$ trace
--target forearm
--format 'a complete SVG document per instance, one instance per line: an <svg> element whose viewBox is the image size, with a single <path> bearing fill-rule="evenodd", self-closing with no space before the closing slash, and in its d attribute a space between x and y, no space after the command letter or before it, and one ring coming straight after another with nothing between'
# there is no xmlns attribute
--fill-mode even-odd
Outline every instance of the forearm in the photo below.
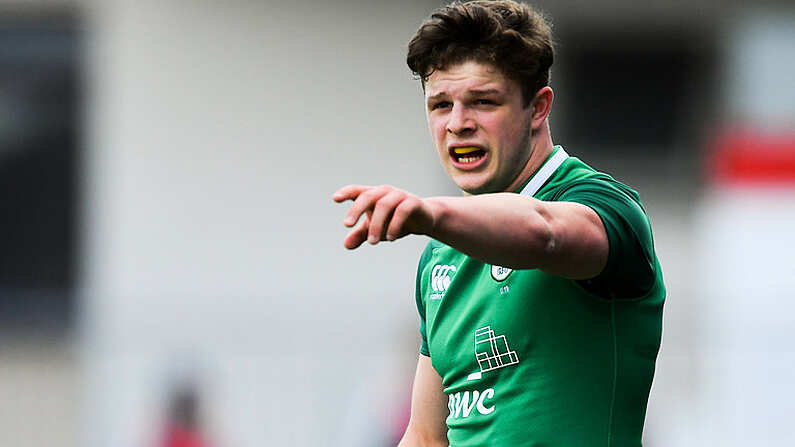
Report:
<svg viewBox="0 0 795 447"><path fill-rule="evenodd" d="M433 226L428 235L433 238L445 243L470 256L488 263L511 268L535 268L543 264L546 258L554 255L556 242L550 219L540 201L521 195L505 193L463 197L434 197L426 199L433 212Z"/></svg>

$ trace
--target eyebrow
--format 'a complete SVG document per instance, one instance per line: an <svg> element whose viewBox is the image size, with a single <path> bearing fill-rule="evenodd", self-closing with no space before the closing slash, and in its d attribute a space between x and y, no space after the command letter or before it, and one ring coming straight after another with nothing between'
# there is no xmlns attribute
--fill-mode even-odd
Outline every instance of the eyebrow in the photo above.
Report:
<svg viewBox="0 0 795 447"><path fill-rule="evenodd" d="M500 94L501 92L500 90L496 89L483 89L481 90L475 89L471 90L467 91L469 92L466 92L474 96L484 96L494 94Z"/></svg>
<svg viewBox="0 0 795 447"><path fill-rule="evenodd" d="M473 89L466 92L469 96L484 96L494 94L499 94L502 92L497 89ZM436 100L444 97L448 97L450 95L445 92L441 92L434 95L428 97L427 100L430 101Z"/></svg>

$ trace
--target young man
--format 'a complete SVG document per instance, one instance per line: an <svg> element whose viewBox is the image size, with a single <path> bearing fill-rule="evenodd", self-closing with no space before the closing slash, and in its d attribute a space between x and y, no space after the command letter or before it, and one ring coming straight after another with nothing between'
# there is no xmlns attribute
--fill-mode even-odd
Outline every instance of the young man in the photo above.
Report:
<svg viewBox="0 0 795 447"><path fill-rule="evenodd" d="M421 198L391 186L345 186L334 194L335 201L354 200L343 224L353 228L343 243L350 249L419 233L432 237L419 262L416 296L422 339L412 398L412 415L401 446L640 446L647 400L660 341L662 310L665 292L646 213L634 190L595 170L552 143L547 119L554 95L548 84L553 55L549 26L540 15L522 3L477 1L440 8L422 25L409 44L407 63L423 84L429 128L442 165L466 196Z"/></svg>

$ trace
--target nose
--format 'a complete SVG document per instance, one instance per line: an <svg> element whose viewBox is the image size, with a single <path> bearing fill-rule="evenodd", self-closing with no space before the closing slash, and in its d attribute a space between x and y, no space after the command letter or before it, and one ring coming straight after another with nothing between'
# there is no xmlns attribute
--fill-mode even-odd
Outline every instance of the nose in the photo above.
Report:
<svg viewBox="0 0 795 447"><path fill-rule="evenodd" d="M453 104L453 106L448 117L446 128L447 132L458 135L473 131L475 130L476 126L475 122L469 114L466 107L459 103Z"/></svg>

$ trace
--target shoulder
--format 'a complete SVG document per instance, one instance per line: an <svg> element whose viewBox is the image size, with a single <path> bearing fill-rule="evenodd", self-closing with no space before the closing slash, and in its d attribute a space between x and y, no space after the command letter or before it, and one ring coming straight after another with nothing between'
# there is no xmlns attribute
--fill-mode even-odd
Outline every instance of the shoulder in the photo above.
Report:
<svg viewBox="0 0 795 447"><path fill-rule="evenodd" d="M562 195L573 188L579 186L590 185L595 188L608 188L620 183L608 174L603 172L598 171L585 163L578 158L571 156L564 161L555 173L555 175L546 182L540 190L536 197L545 201L560 201Z"/></svg>
<svg viewBox="0 0 795 447"><path fill-rule="evenodd" d="M609 174L596 170L575 157L570 157L562 167L561 175L557 176L556 181L547 188L544 200L559 201L572 201L579 202L583 201L598 202L604 205L613 205L623 208L628 206L645 217L646 213L639 195L634 189L615 179Z"/></svg>
<svg viewBox="0 0 795 447"><path fill-rule="evenodd" d="M602 295L608 294L618 297L637 297L643 295L653 287L658 269L651 226L647 213L636 191L605 173L597 171L575 158L568 167L565 180L558 183L554 189L550 191L546 200L574 202L588 206L596 212L603 224L609 242L609 251L607 263L603 272L591 281L601 283Z"/></svg>
<svg viewBox="0 0 795 447"><path fill-rule="evenodd" d="M556 191L554 200L561 201L576 202L590 207L595 210L602 220L619 221L624 225L618 225L639 234L644 241L651 242L651 229L647 213L638 193L633 189L605 174L597 173L597 174L574 180Z"/></svg>
<svg viewBox="0 0 795 447"><path fill-rule="evenodd" d="M609 174L595 169L576 157L570 157L562 167L564 168L556 188L554 188L556 195L560 195L574 188L581 188L587 186L598 189L617 190L629 196L635 200L639 201L639 197L636 191L614 178Z"/></svg>

